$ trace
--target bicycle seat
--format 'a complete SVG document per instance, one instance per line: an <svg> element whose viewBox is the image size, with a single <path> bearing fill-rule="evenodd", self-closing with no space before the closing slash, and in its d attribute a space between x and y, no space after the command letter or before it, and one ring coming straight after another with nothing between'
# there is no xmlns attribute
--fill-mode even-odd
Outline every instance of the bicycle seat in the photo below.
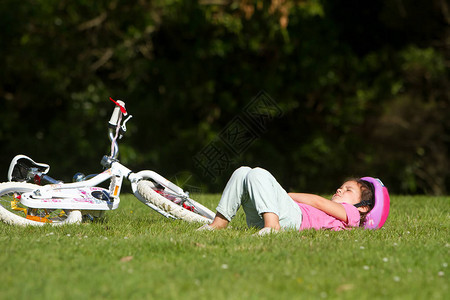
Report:
<svg viewBox="0 0 450 300"><path fill-rule="evenodd" d="M39 172L45 175L49 171L50 167L48 164L38 163L35 162L30 158L24 155L17 155L11 161L8 173L8 181L17 181L21 182L25 181L30 180L32 175L29 171Z"/></svg>

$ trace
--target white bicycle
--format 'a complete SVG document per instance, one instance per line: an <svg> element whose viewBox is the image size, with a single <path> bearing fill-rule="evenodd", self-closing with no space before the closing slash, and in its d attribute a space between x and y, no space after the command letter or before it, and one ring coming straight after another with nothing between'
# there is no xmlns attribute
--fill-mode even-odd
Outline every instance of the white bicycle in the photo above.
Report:
<svg viewBox="0 0 450 300"><path fill-rule="evenodd" d="M47 164L37 163L25 155L17 155L11 162L8 173L8 182L0 183L0 219L4 222L14 225L28 225L41 226L45 224L57 225L79 223L85 220L98 218L103 216L105 212L118 208L120 201L119 195L124 177L130 181L133 194L139 200L146 205L167 218L180 219L191 222L211 223L215 214L203 205L189 198L189 194L176 185L155 172L148 170L135 173L119 162L117 158L119 152L118 141L126 131L126 124L132 116L127 113L124 101L115 101L110 98L116 105L109 122L109 137L111 141L111 155L102 157L101 164L106 170L99 174L88 176L78 173L74 175L74 182L66 183L56 180L47 175L50 168ZM109 189L97 185L110 180Z"/></svg>

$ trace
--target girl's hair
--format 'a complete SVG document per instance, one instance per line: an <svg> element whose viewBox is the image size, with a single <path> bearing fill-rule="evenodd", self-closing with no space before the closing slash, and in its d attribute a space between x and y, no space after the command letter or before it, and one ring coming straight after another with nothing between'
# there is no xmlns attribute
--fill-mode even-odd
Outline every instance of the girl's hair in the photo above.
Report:
<svg viewBox="0 0 450 300"><path fill-rule="evenodd" d="M361 219L360 220L360 227L363 227L366 220L366 217L369 212L373 209L375 203L374 194L374 189L373 184L369 182L364 180L358 179L354 181L356 181L360 187L361 193L361 202L355 205L357 207L366 207L369 209L365 212L360 212Z"/></svg>

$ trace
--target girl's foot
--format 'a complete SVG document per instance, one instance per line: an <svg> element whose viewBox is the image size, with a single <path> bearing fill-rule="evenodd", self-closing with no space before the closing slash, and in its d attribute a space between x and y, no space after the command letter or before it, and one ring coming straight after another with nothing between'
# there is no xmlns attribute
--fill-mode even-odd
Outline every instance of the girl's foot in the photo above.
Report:
<svg viewBox="0 0 450 300"><path fill-rule="evenodd" d="M264 227L255 234L253 235L256 236L263 236L271 234L274 234L279 232L280 231L270 227Z"/></svg>
<svg viewBox="0 0 450 300"><path fill-rule="evenodd" d="M204 225L198 228L197 231L209 231L216 230L213 227L208 224L204 224Z"/></svg>
<svg viewBox="0 0 450 300"><path fill-rule="evenodd" d="M223 229L227 227L229 222L222 214L218 213L216 213L216 215L212 223L204 225L197 230L210 230Z"/></svg>

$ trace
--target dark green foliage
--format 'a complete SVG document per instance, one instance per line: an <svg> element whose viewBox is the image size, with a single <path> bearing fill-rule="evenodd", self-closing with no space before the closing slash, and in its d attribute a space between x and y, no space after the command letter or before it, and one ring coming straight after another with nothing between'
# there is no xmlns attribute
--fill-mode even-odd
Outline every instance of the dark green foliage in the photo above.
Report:
<svg viewBox="0 0 450 300"><path fill-rule="evenodd" d="M287 189L317 192L332 192L346 176L380 176L392 192L445 194L450 187L449 154L450 129L448 75L445 39L448 35L448 18L445 1L377 1L369 3L357 1L168 1L5 1L0 4L1 45L0 50L0 101L2 105L0 129L2 181L6 179L7 166L15 154L22 153L52 165L51 174L68 181L76 171L100 172L99 160L108 150L106 126L112 107L107 97L123 99L134 116L121 146L121 161L136 170L151 169L188 185L220 191L234 167L244 164L264 167L272 171ZM230 157L230 163L214 181L196 166L193 158L217 137L261 90L266 91L282 111L282 117L271 120L246 150Z"/></svg>

